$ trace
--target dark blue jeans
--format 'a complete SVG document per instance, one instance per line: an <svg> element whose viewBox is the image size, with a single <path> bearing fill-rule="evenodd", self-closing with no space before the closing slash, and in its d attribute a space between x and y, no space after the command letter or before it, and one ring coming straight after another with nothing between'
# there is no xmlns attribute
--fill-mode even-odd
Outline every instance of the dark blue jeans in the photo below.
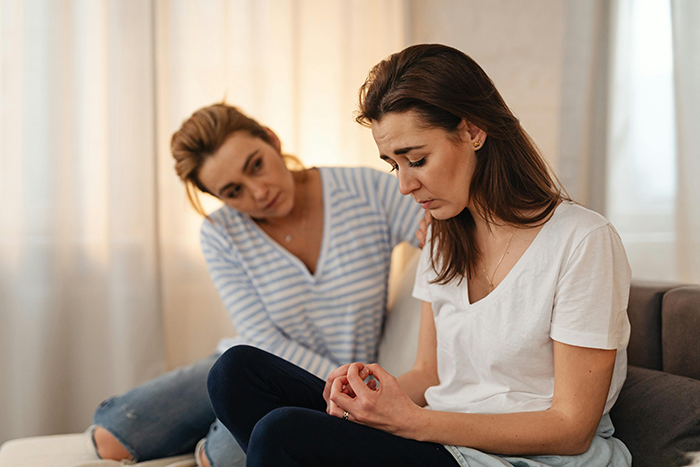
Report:
<svg viewBox="0 0 700 467"><path fill-rule="evenodd" d="M217 417L229 430L246 453L248 466L320 466L349 467L394 466L460 466L453 456L440 444L415 441L325 414L326 405L322 395L325 382L306 371L270 353L248 346L235 346L220 357L209 374L208 387L212 404Z"/></svg>

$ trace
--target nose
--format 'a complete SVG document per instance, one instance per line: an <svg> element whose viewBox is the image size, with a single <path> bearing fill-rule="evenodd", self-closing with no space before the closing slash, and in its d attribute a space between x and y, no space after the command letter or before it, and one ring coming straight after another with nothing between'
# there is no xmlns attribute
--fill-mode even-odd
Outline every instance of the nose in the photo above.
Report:
<svg viewBox="0 0 700 467"><path fill-rule="evenodd" d="M420 184L416 178L409 173L411 171L398 171L399 186L399 190L402 195L408 195L420 187Z"/></svg>
<svg viewBox="0 0 700 467"><path fill-rule="evenodd" d="M251 193L256 201L266 201L269 193L269 189L265 184L261 183L253 183L249 185Z"/></svg>

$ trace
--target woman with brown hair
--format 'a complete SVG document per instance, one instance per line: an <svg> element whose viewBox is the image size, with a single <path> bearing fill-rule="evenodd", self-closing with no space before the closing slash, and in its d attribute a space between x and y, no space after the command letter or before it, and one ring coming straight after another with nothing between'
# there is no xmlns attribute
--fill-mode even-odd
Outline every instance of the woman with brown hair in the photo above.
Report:
<svg viewBox="0 0 700 467"><path fill-rule="evenodd" d="M416 45L395 54L374 67L360 92L359 123L370 126L381 156L397 174L401 193L412 197L435 218L418 266L413 295L423 301L418 353L414 369L396 379L376 364L355 363L339 367L325 382L256 348L240 347L225 353L211 371L208 384L214 410L248 454L248 466L318 465L573 466L629 466L632 458L623 443L612 437L613 428L608 414L625 380L629 325L626 310L631 274L618 232L601 216L570 201L549 171L546 163L483 70L464 53L442 45Z"/></svg>
<svg viewBox="0 0 700 467"><path fill-rule="evenodd" d="M416 231L423 213L410 199L399 194L395 177L368 168L304 168L291 156L283 155L280 141L275 133L231 106L221 103L197 110L172 137L171 146L176 172L186 185L192 206L206 218L201 229L202 248L212 278L239 334L236 339L223 341L215 355L159 377L104 403L95 411L93 437L98 453L104 458L141 461L187 453L196 450L197 463L216 467L244 465L245 457L233 438L215 417L207 396L206 377L217 356L232 345L244 343L266 350L301 367L320 378L326 378L335 367L358 360L375 362L385 309L388 275L392 248L405 240L417 245ZM198 192L206 192L222 200L225 206L207 215L198 200Z"/></svg>

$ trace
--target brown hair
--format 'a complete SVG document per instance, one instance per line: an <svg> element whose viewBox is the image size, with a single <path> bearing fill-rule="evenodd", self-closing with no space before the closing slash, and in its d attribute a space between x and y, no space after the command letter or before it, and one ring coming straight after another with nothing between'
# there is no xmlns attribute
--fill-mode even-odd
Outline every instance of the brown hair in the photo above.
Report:
<svg viewBox="0 0 700 467"><path fill-rule="evenodd" d="M491 225L497 218L509 225L526 226L538 225L545 221L561 200L568 199L534 143L505 103L489 77L477 63L459 50L439 44L423 44L409 47L390 56L373 67L359 92L359 109L355 121L365 126L371 126L371 120L379 121L386 113L415 111L426 126L444 129L452 138L459 138L458 127L463 119L483 130L488 136L477 154L476 166L469 188L470 198L478 213ZM474 237L475 222L471 212L466 207L460 214L450 219L433 221L433 240L431 244L431 263L437 274L434 283L445 284L455 279L461 280L474 272L480 253Z"/></svg>
<svg viewBox="0 0 700 467"><path fill-rule="evenodd" d="M202 206L198 196L199 192L209 193L198 178L199 170L206 159L214 154L234 132L245 131L269 144L274 145L270 135L263 126L253 119L247 116L235 107L222 102L201 108L193 113L171 137L171 150L175 163L175 170L177 174L185 184L188 199L195 210L204 217L208 217ZM302 170L303 166L297 157L289 155L282 155L288 167L294 170Z"/></svg>

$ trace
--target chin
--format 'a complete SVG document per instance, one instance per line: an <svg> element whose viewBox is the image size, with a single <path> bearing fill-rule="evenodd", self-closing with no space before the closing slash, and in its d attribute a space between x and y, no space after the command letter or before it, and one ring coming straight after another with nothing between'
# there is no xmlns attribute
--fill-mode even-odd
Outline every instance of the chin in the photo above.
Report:
<svg viewBox="0 0 700 467"><path fill-rule="evenodd" d="M434 219L442 220L446 220L457 216L461 211L455 212L447 207L443 206L435 209L428 210Z"/></svg>

